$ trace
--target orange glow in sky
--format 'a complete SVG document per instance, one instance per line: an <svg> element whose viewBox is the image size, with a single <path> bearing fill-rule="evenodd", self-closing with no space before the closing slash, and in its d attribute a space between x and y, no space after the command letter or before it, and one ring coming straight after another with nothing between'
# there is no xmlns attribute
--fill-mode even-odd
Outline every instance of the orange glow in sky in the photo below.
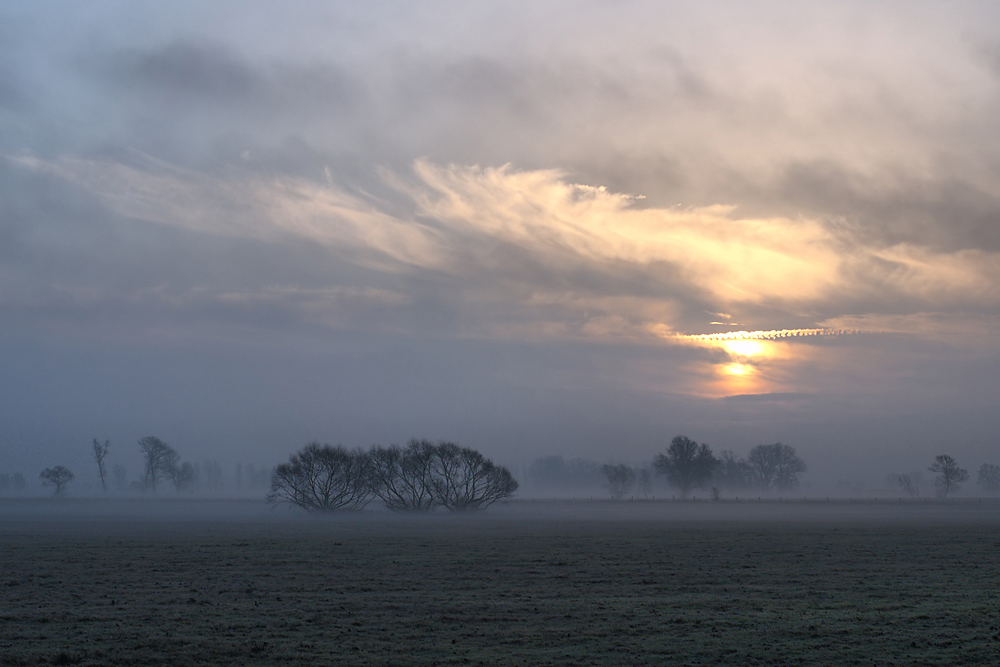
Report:
<svg viewBox="0 0 1000 667"><path fill-rule="evenodd" d="M746 358L764 356L771 356L773 353L773 344L769 344L758 340L747 339L743 340L725 340L716 344L734 357L744 357Z"/></svg>
<svg viewBox="0 0 1000 667"><path fill-rule="evenodd" d="M811 329L791 329L744 331L733 331L721 333L684 335L668 334L663 336L682 344L694 345L723 353L702 361L699 371L704 380L703 390L709 395L718 396L786 391L790 390L780 378L786 377L787 366L810 355L807 347L794 345L793 341L804 338L838 336L866 333L860 330L815 328Z"/></svg>
<svg viewBox="0 0 1000 667"><path fill-rule="evenodd" d="M723 396L760 393L770 391L767 381L761 373L759 368L749 363L732 362L713 364L711 374L706 379L706 394L714 396Z"/></svg>
<svg viewBox="0 0 1000 667"><path fill-rule="evenodd" d="M719 396L743 394L764 393L778 390L775 373L784 364L802 356L802 350L797 349L788 342L797 338L817 336L840 335L854 332L814 329L807 330L744 331L684 336L677 337L684 342L723 352L722 356L703 365L707 394Z"/></svg>

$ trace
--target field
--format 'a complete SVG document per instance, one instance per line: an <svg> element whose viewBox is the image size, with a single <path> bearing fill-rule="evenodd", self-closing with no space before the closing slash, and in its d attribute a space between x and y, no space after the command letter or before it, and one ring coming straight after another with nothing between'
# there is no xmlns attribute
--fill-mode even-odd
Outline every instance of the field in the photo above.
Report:
<svg viewBox="0 0 1000 667"><path fill-rule="evenodd" d="M473 516L398 517L370 514L341 517L304 517L255 505L120 503L2 502L0 512L0 664L159 665L822 665L1000 665L1000 505L987 503L909 505L841 504L521 503Z"/></svg>

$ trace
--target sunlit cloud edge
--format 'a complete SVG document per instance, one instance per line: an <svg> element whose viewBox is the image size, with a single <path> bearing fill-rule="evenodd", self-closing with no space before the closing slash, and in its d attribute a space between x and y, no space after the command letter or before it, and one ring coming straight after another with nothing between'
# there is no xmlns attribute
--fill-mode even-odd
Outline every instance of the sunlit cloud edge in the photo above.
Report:
<svg viewBox="0 0 1000 667"><path fill-rule="evenodd" d="M835 337L839 336L881 333L873 330L821 328L806 328L802 329L784 329L776 330L736 331L702 334L674 334L668 337L678 341L705 342L742 340L777 340L795 338L822 337Z"/></svg>

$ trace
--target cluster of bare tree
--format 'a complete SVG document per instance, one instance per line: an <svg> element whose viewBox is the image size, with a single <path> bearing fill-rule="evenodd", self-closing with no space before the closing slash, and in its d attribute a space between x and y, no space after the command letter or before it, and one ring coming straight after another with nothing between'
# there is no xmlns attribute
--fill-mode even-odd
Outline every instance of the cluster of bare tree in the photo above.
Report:
<svg viewBox="0 0 1000 667"><path fill-rule="evenodd" d="M39 476L42 480L43 486L54 486L54 495L61 495L69 482L75 478L74 473L64 466L59 465L44 469ZM106 463L106 459L110 445L110 440L100 444L95 438L92 444L92 454L98 467L99 476L103 491L107 491L108 472Z"/></svg>
<svg viewBox="0 0 1000 667"><path fill-rule="evenodd" d="M797 455L793 447L780 443L758 445L751 449L746 459L739 459L730 451L722 451L714 476L716 487L735 492L787 492L796 489L800 484L799 475L807 470L804 463Z"/></svg>
<svg viewBox="0 0 1000 667"><path fill-rule="evenodd" d="M288 503L310 511L320 511L360 509L377 497L391 511L428 512L440 506L453 511L481 510L498 500L511 496L519 486L507 468L495 464L473 449L446 442L434 443L424 440L411 440L407 446L374 447L367 451L311 443L274 469L268 499L272 503Z"/></svg>
<svg viewBox="0 0 1000 667"><path fill-rule="evenodd" d="M181 462L180 454L171 446L154 435L139 439L138 445L143 457L143 472L140 481L128 482L128 470L124 465L116 463L109 473L106 459L110 448L110 441L99 442L96 438L92 443L92 455L97 467L102 490L107 492L112 481L116 491L127 491L156 492L162 483L168 483L177 491L192 491L198 488L210 491L219 490L223 485L223 467L217 460L207 460L202 463ZM256 468L251 464L238 463L232 481L236 489L266 487L271 474L267 468Z"/></svg>
<svg viewBox="0 0 1000 667"><path fill-rule="evenodd" d="M611 464L604 464L601 469L606 478L606 487L610 493L613 499L617 500L623 497L629 493L633 487L636 476L635 470L629 466L624 464L613 465Z"/></svg>
<svg viewBox="0 0 1000 667"><path fill-rule="evenodd" d="M214 491L222 487L223 468L219 461L207 460L202 464L182 462L179 453L164 441L154 436L148 436L139 440L138 445L143 457L143 472L140 481L128 482L128 468L116 462L109 471L108 460L111 443L107 439L103 442L93 439L91 447L91 454L96 465L101 488L106 493L112 485L116 491L156 492L164 483L168 483L177 491L192 491L198 488ZM266 488L270 475L269 469L241 463L236 465L232 481L237 489ZM62 465L44 469L40 475L44 486L53 486L57 495L62 493L75 475ZM0 476L0 493L13 485L15 490L24 489L24 479L20 474Z"/></svg>
<svg viewBox="0 0 1000 667"><path fill-rule="evenodd" d="M806 466L797 455L794 448L780 443L758 445L752 449L746 459L739 459L730 451L723 451L717 459L708 445L694 441L684 435L673 438L666 451L657 455L652 463L655 472L664 476L669 485L676 489L682 498L686 498L696 489L712 486L714 495L720 494L719 488L738 493L747 492L790 491L799 485L799 474L806 470ZM605 486L616 500L628 495L637 480L643 497L649 497L652 480L649 468L632 469L629 465L607 465L601 467L605 477Z"/></svg>
<svg viewBox="0 0 1000 667"><path fill-rule="evenodd" d="M144 466L143 489L155 492L160 480L169 480L178 492L187 489L194 480L194 466L188 462L181 462L179 453L166 443L155 436L148 436L139 440L138 445L143 454Z"/></svg>
<svg viewBox="0 0 1000 667"><path fill-rule="evenodd" d="M943 454L935 457L935 461L927 470L931 472L938 473L934 483L936 495L943 498L947 497L951 493L958 492L970 477L968 470L960 467L955 459L949 455ZM993 464L983 463L978 471L977 485L986 493L995 494L1000 491L1000 466ZM922 484L922 475L918 472L904 474L890 474L887 478L890 484L897 487L911 497L920 497L920 491Z"/></svg>
<svg viewBox="0 0 1000 667"><path fill-rule="evenodd" d="M675 436L665 453L659 453L654 460L654 466L657 472L665 476L669 484L677 489L682 498L686 498L694 488L703 488L711 479L718 462L707 445L698 443L685 436Z"/></svg>

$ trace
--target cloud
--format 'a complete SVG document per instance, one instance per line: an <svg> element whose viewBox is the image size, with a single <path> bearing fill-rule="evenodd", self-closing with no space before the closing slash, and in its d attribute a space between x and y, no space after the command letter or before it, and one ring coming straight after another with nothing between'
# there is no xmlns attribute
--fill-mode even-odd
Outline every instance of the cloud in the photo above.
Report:
<svg viewBox="0 0 1000 667"><path fill-rule="evenodd" d="M741 30L695 6L574 7L570 23L558 3L548 10L448 9L449 20L429 20L428 11L397 9L391 18L366 9L313 7L296 16L227 19L227 30L215 30L219 10L193 10L185 21L161 9L135 13L133 31L93 27L97 37L70 43L69 54L35 76L45 109L18 116L35 148L56 155L70 146L97 152L111 145L133 146L176 163L212 170L250 150L264 167L304 177L329 162L340 179L365 178L379 164L402 170L422 155L439 164L512 164L532 172L557 167L572 181L603 184L613 191L644 193L650 206L704 208L718 203L739 204L742 218L840 220L889 244L908 243L953 251L973 246L1000 251L995 219L1000 209L992 120L998 108L992 60L987 19L974 19L984 8L964 14L920 7L902 24L894 11L852 5L806 10L771 2L750 17L734 4L726 15L740 16ZM11 60L46 46L44 33L18 47ZM60 20L88 23L87 17L68 15ZM472 37L471 25L486 31ZM783 29L794 20L794 35Z"/></svg>
<svg viewBox="0 0 1000 667"><path fill-rule="evenodd" d="M275 243L284 239L299 239L353 254L352 261L360 265L374 264L385 270L393 270L409 264L430 267L438 263L433 231L417 223L392 217L357 195L301 179L264 177L253 172L217 177L174 166L144 155L137 155L142 167L118 161L64 157L51 162L27 156L11 157L10 161L28 169L53 175L66 180L102 199L119 215L180 228L202 234L247 238Z"/></svg>
<svg viewBox="0 0 1000 667"><path fill-rule="evenodd" d="M954 310L949 312L867 313L834 317L819 323L827 327L876 331L914 338L972 352L976 354L996 350L997 344L995 333L1000 324L1000 314L989 311L976 312L965 310Z"/></svg>
<svg viewBox="0 0 1000 667"><path fill-rule="evenodd" d="M422 214L461 232L475 232L554 255L565 254L596 263L622 262L642 267L654 276L659 264L679 269L687 281L710 293L719 303L810 300L820 297L834 281L838 260L833 238L815 222L778 219L747 219L732 215L732 207L716 206L685 210L639 209L633 207L634 197L609 192L605 188L568 183L556 171L521 172L506 168L481 169L461 167L440 167L418 161L415 171L432 191L414 192Z"/></svg>
<svg viewBox="0 0 1000 667"><path fill-rule="evenodd" d="M108 51L92 53L80 62L83 73L120 98L150 109L151 105L160 104L186 113L215 106L230 112L239 111L239 116L231 119L241 123L251 120L261 123L268 115L279 114L314 116L320 114L330 115L351 106L363 97L360 82L334 63L313 64L275 60L262 62L238 49L217 41L187 38L174 40L154 47L112 48Z"/></svg>
<svg viewBox="0 0 1000 667"><path fill-rule="evenodd" d="M993 308L1000 293L1000 254L971 249L945 253L912 244L882 245L809 219L743 217L732 205L691 208L642 207L638 197L571 182L560 171L447 165L418 160L409 175L383 171L387 186L410 201L410 213L388 201L334 182L328 170L311 180L235 167L218 176L183 168L135 154L131 162L63 157L51 161L29 156L8 157L19 168L63 179L100 199L119 216L217 238L238 238L285 249L304 243L322 249L341 266L355 267L332 284L296 285L288 282L235 290L203 285L219 301L247 308L289 300L312 321L324 320L316 311L366 295L402 319L392 327L414 331L428 323L416 314L420 304L443 316L438 323L454 335L661 342L676 334L703 334L720 311L740 322L810 321L811 326L757 331L765 338L830 334L819 322L848 317L891 303L920 312L942 307ZM746 333L727 331L722 337L743 337Z"/></svg>
<svg viewBox="0 0 1000 667"><path fill-rule="evenodd" d="M107 76L118 81L122 87L131 88L160 89L172 95L189 95L214 98L236 102L248 102L255 88L259 86L255 72L221 45L202 42L175 41L153 51L130 50L117 52L105 64Z"/></svg>
<svg viewBox="0 0 1000 667"><path fill-rule="evenodd" d="M863 330L824 328L814 328L812 329L788 329L764 331L728 331L720 333L682 335L674 336L679 340L700 342L717 341L740 341L777 340L793 338L802 338L851 335L861 333L867 333Z"/></svg>

